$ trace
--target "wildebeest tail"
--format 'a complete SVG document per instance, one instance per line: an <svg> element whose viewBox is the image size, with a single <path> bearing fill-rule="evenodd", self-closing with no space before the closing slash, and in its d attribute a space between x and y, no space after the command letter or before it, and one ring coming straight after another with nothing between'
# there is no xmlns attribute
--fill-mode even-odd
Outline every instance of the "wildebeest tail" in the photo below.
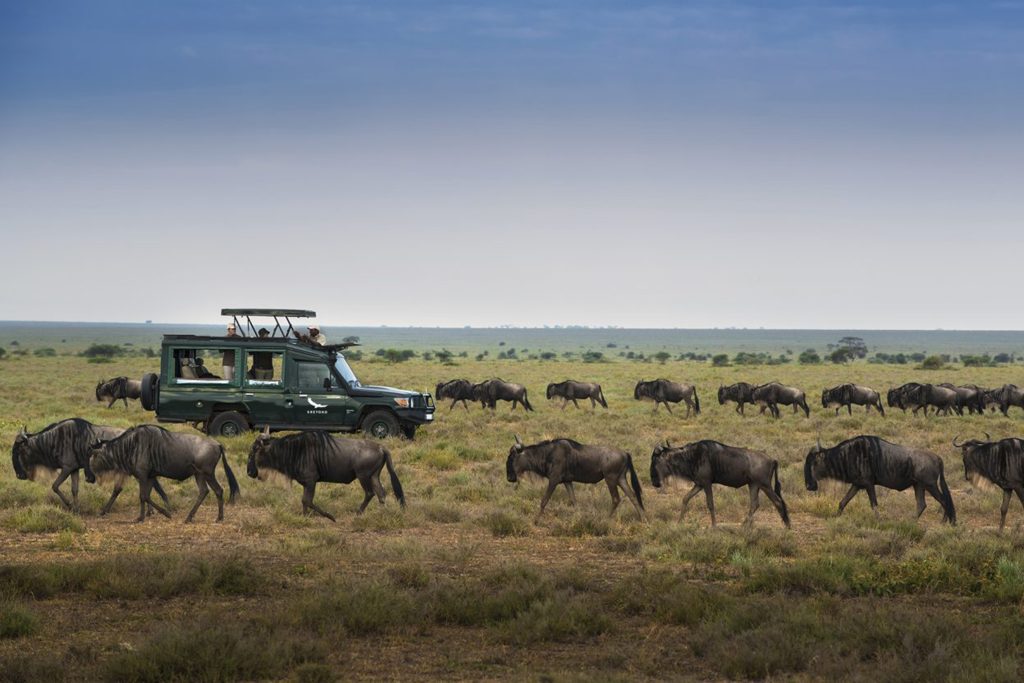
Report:
<svg viewBox="0 0 1024 683"><path fill-rule="evenodd" d="M598 387L598 392L599 398L601 405L605 408L609 408L605 398L603 394L603 390L599 384Z"/></svg>
<svg viewBox="0 0 1024 683"><path fill-rule="evenodd" d="M387 468L393 492L399 503L402 508L406 506L404 492L395 470L390 452L387 448L383 448L386 468Z"/></svg>
<svg viewBox="0 0 1024 683"><path fill-rule="evenodd" d="M220 446L221 458L229 486L229 503L233 503L238 495L240 495L240 488L237 480L230 466L223 446Z"/></svg>
<svg viewBox="0 0 1024 683"><path fill-rule="evenodd" d="M642 498L642 489L634 467L631 455L627 453L627 468L629 472L631 486L636 496L638 504L641 509L645 509Z"/></svg>
<svg viewBox="0 0 1024 683"><path fill-rule="evenodd" d="M530 411L533 411L532 405L530 403L528 399L528 393L526 388L524 386L523 393L523 404L526 409Z"/></svg>
<svg viewBox="0 0 1024 683"><path fill-rule="evenodd" d="M699 415L701 411L700 403L698 395L696 386L693 386L693 394L695 406L695 413Z"/></svg>
<svg viewBox="0 0 1024 683"><path fill-rule="evenodd" d="M782 489L778 474L778 460L772 460L772 476L774 479L774 492L779 498L781 504L779 512L782 519L787 528L790 526L790 521L788 513L788 508L782 496Z"/></svg>
<svg viewBox="0 0 1024 683"><path fill-rule="evenodd" d="M956 513L952 497L944 476L944 467L940 459L939 463L940 471L939 481L940 491L943 497L943 505L945 509L948 521L952 525L956 525Z"/></svg>

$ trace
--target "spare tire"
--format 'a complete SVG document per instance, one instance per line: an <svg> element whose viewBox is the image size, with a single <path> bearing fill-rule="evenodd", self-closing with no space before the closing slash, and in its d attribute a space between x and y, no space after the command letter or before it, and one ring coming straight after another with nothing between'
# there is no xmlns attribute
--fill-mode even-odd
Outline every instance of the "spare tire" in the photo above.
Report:
<svg viewBox="0 0 1024 683"><path fill-rule="evenodd" d="M141 393L140 398L142 406L144 410L155 411L158 403L159 381L159 375L152 373L147 373L142 377L141 384Z"/></svg>

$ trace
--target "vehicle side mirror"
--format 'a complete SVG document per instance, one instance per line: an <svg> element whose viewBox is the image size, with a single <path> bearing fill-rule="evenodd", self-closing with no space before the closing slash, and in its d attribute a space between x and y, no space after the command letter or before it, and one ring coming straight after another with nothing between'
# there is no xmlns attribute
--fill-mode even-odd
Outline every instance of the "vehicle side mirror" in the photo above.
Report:
<svg viewBox="0 0 1024 683"><path fill-rule="evenodd" d="M323 387L325 390L329 390L333 387L332 386L330 378L324 378L323 383Z"/></svg>

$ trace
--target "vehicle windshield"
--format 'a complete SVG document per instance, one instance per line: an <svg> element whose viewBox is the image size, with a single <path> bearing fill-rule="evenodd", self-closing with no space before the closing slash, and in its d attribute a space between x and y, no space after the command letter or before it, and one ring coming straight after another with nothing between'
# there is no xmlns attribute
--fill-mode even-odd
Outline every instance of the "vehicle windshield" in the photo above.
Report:
<svg viewBox="0 0 1024 683"><path fill-rule="evenodd" d="M336 359L335 366L336 372L347 382L350 387L360 387L361 385L359 381L343 356L339 354Z"/></svg>

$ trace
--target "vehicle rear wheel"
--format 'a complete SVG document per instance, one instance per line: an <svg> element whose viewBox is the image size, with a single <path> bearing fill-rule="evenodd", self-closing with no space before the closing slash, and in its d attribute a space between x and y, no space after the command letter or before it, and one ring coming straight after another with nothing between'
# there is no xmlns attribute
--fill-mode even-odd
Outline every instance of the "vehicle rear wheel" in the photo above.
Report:
<svg viewBox="0 0 1024 683"><path fill-rule="evenodd" d="M159 375L152 373L147 373L142 378L140 400L143 409L149 411L155 410L157 405L157 396L159 388Z"/></svg>
<svg viewBox="0 0 1024 683"><path fill-rule="evenodd" d="M216 414L208 424L207 433L212 436L237 436L249 431L250 427L248 421L245 416L235 411L229 411Z"/></svg>
<svg viewBox="0 0 1024 683"><path fill-rule="evenodd" d="M370 413L363 421L362 426L362 430L369 435L380 439L399 436L401 432L399 421L392 413L386 410L377 410Z"/></svg>

